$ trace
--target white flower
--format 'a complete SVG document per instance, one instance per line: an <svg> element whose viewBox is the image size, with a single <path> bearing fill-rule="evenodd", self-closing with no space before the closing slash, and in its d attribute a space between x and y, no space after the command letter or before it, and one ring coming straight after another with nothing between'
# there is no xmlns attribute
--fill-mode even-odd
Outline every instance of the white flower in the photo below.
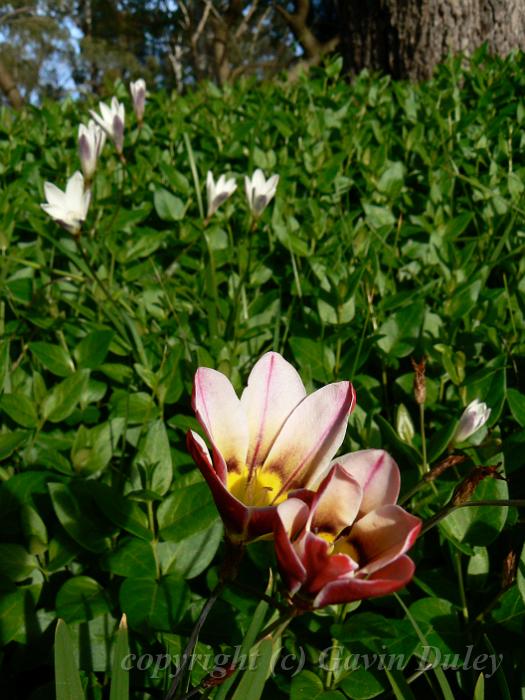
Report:
<svg viewBox="0 0 525 700"><path fill-rule="evenodd" d="M93 110L90 110L90 114L114 143L118 153L122 153L124 133L125 113L124 105L118 101L116 97L112 97L110 108L104 101L99 103L100 114Z"/></svg>
<svg viewBox="0 0 525 700"><path fill-rule="evenodd" d="M452 440L453 444L461 443L465 441L487 422L490 416L491 410L486 404L475 399L466 407L461 416L459 422Z"/></svg>
<svg viewBox="0 0 525 700"><path fill-rule="evenodd" d="M279 179L279 175L273 175L267 181L261 169L257 169L253 174L251 179L245 176L245 189L249 207L253 215L257 217L260 216L272 198L274 197Z"/></svg>
<svg viewBox="0 0 525 700"><path fill-rule="evenodd" d="M78 133L79 141L79 155L83 173L86 180L91 180L95 172L98 158L102 150L105 143L106 135L102 128L97 125L94 120L89 120L88 125L80 124Z"/></svg>
<svg viewBox="0 0 525 700"><path fill-rule="evenodd" d="M68 180L65 192L59 189L52 183L46 182L44 186L44 191L47 202L40 205L47 214L61 225L72 233L77 234L86 218L91 196L90 190L84 191L84 179L82 173L76 171Z"/></svg>
<svg viewBox="0 0 525 700"><path fill-rule="evenodd" d="M129 86L132 97L133 106L137 120L140 124L142 123L145 109L146 87L145 79L139 79L134 82L131 82Z"/></svg>
<svg viewBox="0 0 525 700"><path fill-rule="evenodd" d="M213 175L211 171L208 171L206 183L208 207L207 216L208 219L214 214L222 203L231 196L232 193L236 190L237 186L234 179L226 179L225 175L221 175L215 184Z"/></svg>

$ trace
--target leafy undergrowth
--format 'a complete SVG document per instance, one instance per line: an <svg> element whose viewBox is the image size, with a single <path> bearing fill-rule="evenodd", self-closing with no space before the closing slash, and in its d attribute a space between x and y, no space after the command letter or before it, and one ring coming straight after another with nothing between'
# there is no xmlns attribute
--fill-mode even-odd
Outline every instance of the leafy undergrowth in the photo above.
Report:
<svg viewBox="0 0 525 700"><path fill-rule="evenodd" d="M0 639L3 661L0 687L5 698L54 698L53 643L57 617L67 621L87 698L106 698L117 628L124 610L129 624L131 698L159 698L169 689L175 661L214 585L223 556L222 527L210 495L185 446L186 429L198 427L190 405L193 374L202 365L222 370L239 389L258 356L272 348L296 365L308 389L339 379L351 379L358 395L342 451L376 447L388 449L400 465L405 508L426 521L439 513L473 466L498 467L476 486L472 499L523 498L525 396L517 381L524 368L525 216L525 59L496 60L479 53L465 69L459 60L445 64L430 83L415 86L363 74L350 86L338 76L338 62L292 87L246 84L220 90L210 85L185 96L149 95L143 129L135 126L124 85L115 92L128 105L123 165L108 142L98 165L89 215L79 241L52 222L40 208L45 180L62 187L78 166L76 131L94 104L48 103L21 116L4 109L0 115L0 412ZM419 697L519 697L523 681L522 645L525 586L522 524L517 507L485 506L454 511L419 538L411 553L417 565L415 578L400 594L322 610L291 622L263 693L267 698L326 698ZM237 583L225 589L201 632L191 683L199 683L217 654L232 655L245 636L267 584L273 553L267 541L250 545ZM427 460L432 467L444 458L463 407L477 397L491 408L489 423L453 454L466 457L431 481L420 483L423 466L422 418ZM244 199L242 177L258 167L281 176L276 196L254 228ZM203 227L206 170L238 177L238 190ZM422 413L413 396L414 361L426 358L426 401ZM283 599L279 582L273 582L272 601ZM380 664L380 654L402 656L395 662ZM219 687L210 697L227 697Z"/></svg>

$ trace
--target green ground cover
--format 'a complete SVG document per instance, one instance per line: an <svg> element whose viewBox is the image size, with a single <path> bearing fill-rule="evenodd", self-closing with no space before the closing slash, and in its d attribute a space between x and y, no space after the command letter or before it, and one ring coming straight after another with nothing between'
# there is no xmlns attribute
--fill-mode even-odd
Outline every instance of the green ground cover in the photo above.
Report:
<svg viewBox="0 0 525 700"><path fill-rule="evenodd" d="M482 52L465 68L458 59L443 66L431 82L418 86L362 74L351 86L339 77L339 62L291 86L243 84L221 90L209 85L184 96L148 95L144 128L137 128L124 85L114 92L127 105L123 164L108 141L99 161L88 218L78 240L42 212L44 181L61 187L78 167L77 129L95 103L47 103L20 116L4 108L0 114L0 636L3 667L0 688L5 698L54 698L53 643L57 618L67 622L87 698L107 698L111 661L121 612L128 614L130 652L146 661L130 670L131 698L161 698L169 687L172 668L156 660L180 653L215 582L223 557L222 526L211 497L185 446L186 430L199 428L190 405L193 376L198 366L219 368L240 390L254 362L267 350L278 351L297 367L309 391L330 382L350 378L358 396L342 451L378 447L389 450L400 466L405 507L426 522L439 513L473 466L497 468L484 471L472 499L518 499L524 497L525 395L518 379L524 368L525 260L525 58L488 59ZM351 699L422 696L466 698L522 697L525 578L522 511L512 504L456 510L422 535L410 553L416 563L415 579L399 594L348 606L331 606L293 621L282 636L281 658L303 659L298 673L277 663L262 697ZM203 627L197 649L201 657L232 653L251 625L284 599L281 583L274 579L267 611L258 608L274 557L269 541L249 545L237 584L227 587ZM421 484L425 468L443 460L463 408L476 397L491 407L490 421L454 454L467 459ZM257 168L281 175L276 196L255 225L247 208L242 178ZM335 655L403 653L401 668L327 668L321 654L335 645ZM206 171L237 177L238 189L204 227ZM457 654L459 669L420 671L421 659L430 645L443 657ZM414 364L426 357L426 401L422 410L413 395ZM497 669L472 658L503 654ZM209 670L195 664L191 682L197 685ZM257 680L235 699L257 697ZM210 689L205 697L226 697L226 691Z"/></svg>

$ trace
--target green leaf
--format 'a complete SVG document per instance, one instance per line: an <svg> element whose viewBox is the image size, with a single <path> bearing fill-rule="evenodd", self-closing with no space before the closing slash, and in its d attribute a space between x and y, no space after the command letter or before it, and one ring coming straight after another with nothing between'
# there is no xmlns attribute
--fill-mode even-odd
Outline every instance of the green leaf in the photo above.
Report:
<svg viewBox="0 0 525 700"><path fill-rule="evenodd" d="M507 400L512 414L515 420L523 427L525 427L525 395L516 389L511 388L507 390Z"/></svg>
<svg viewBox="0 0 525 700"><path fill-rule="evenodd" d="M63 618L67 622L82 622L90 620L109 611L109 605L105 595L103 587L95 580L86 576L77 576L66 581L57 593L56 602L56 611L58 616Z"/></svg>
<svg viewBox="0 0 525 700"><path fill-rule="evenodd" d="M172 194L165 189L161 188L155 191L154 196L154 204L158 217L164 221L179 221L184 218L185 208L184 204L181 199Z"/></svg>
<svg viewBox="0 0 525 700"><path fill-rule="evenodd" d="M159 506L157 513L160 536L165 540L178 542L206 529L217 520L217 511L207 485L201 481L178 489L164 500Z"/></svg>
<svg viewBox="0 0 525 700"><path fill-rule="evenodd" d="M129 672L125 667L125 661L129 653L128 632L126 616L124 613L121 620L117 634L112 666L110 694L109 700L129 700Z"/></svg>
<svg viewBox="0 0 525 700"><path fill-rule="evenodd" d="M89 377L89 370L83 369L78 371L57 385L47 394L42 403L41 409L43 418L52 422L59 423L69 417L73 412L81 399L83 393L86 389Z"/></svg>
<svg viewBox="0 0 525 700"><path fill-rule="evenodd" d="M57 376L66 377L70 375L76 370L72 359L67 351L61 345L55 345L45 342L33 342L28 345L32 353L44 366L47 369Z"/></svg>
<svg viewBox="0 0 525 700"><path fill-rule="evenodd" d="M377 345L386 353L400 358L409 355L414 349L419 338L424 318L425 305L421 299L416 299L413 304L398 311L391 315L379 328L378 332L382 337L377 341Z"/></svg>
<svg viewBox="0 0 525 700"><path fill-rule="evenodd" d="M38 418L35 403L24 394L17 393L5 394L0 398L0 408L16 423L26 428L36 428L38 423Z"/></svg>
<svg viewBox="0 0 525 700"><path fill-rule="evenodd" d="M92 497L82 484L68 486L60 483L52 483L48 485L54 510L61 524L70 536L82 546L95 553L101 553L108 549L110 544L109 537L110 533L107 523L101 522L100 514L97 510Z"/></svg>
<svg viewBox="0 0 525 700"><path fill-rule="evenodd" d="M77 346L74 351L74 356L77 361L79 369L94 369L103 364L108 353L111 342L114 336L114 332L110 330L95 330L88 334Z"/></svg>
<svg viewBox="0 0 525 700"><path fill-rule="evenodd" d="M30 576L34 569L38 568L38 563L36 557L28 553L21 545L13 543L0 543L0 575L13 581L21 581Z"/></svg>
<svg viewBox="0 0 525 700"><path fill-rule="evenodd" d="M149 474L149 482L146 487L160 495L164 495L168 490L172 480L173 474L172 461L170 447L167 433L165 425L162 419L152 422L145 436L141 442L134 463L143 466Z"/></svg>
<svg viewBox="0 0 525 700"><path fill-rule="evenodd" d="M244 672L239 684L231 700L258 700L262 695L267 678L270 672L273 650L273 642L271 638L265 638L255 647L257 663L249 665Z"/></svg>
<svg viewBox="0 0 525 700"><path fill-rule="evenodd" d="M454 541L468 544L472 546L487 546L498 536L505 524L508 512L508 507L494 506L461 507L451 513L439 523L440 530ZM508 486L506 481L486 478L476 488L470 500L508 499ZM502 455L494 456L495 463L503 460Z"/></svg>
<svg viewBox="0 0 525 700"><path fill-rule="evenodd" d="M177 574L187 579L194 578L204 571L212 561L222 538L223 530L221 521L216 519L211 526L192 535L180 541L160 543L158 546L162 572L170 574Z"/></svg>
<svg viewBox="0 0 525 700"><path fill-rule="evenodd" d="M178 576L168 575L157 580L153 578L138 577L125 579L121 586L119 596L121 608L126 614L130 627L140 631L172 631L185 612L188 592L185 582Z"/></svg>
<svg viewBox="0 0 525 700"><path fill-rule="evenodd" d="M29 436L29 433L25 431L7 431L9 432L0 433L0 461L8 458L20 447L26 442Z"/></svg>
<svg viewBox="0 0 525 700"><path fill-rule="evenodd" d="M122 495L115 489L108 486L101 482L90 482L90 490L97 506L110 521L132 534L144 540L151 540L153 535L149 528L148 518L146 514L137 503Z"/></svg>
<svg viewBox="0 0 525 700"><path fill-rule="evenodd" d="M21 588L15 589L15 587L0 591L0 645L4 646L13 639L24 625L26 608L25 603L25 593Z"/></svg>
<svg viewBox="0 0 525 700"><path fill-rule="evenodd" d="M104 567L114 574L125 577L146 578L155 578L157 571L157 565L152 544L135 538L128 538L114 551L106 555L103 561Z"/></svg>
<svg viewBox="0 0 525 700"><path fill-rule="evenodd" d="M324 687L320 678L312 672L307 670L303 670L296 676L292 680L290 692L290 700L318 700L322 695L324 691Z"/></svg>
<svg viewBox="0 0 525 700"><path fill-rule="evenodd" d="M68 628L66 624L63 620L58 620L55 635L55 648L54 652L55 664L55 676L56 700L84 700L84 695L82 688L73 650L73 642Z"/></svg>

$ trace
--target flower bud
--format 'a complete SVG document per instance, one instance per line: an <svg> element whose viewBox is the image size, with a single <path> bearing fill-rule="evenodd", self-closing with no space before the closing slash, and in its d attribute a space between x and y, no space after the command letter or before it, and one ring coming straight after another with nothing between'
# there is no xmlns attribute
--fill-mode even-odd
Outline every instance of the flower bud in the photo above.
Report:
<svg viewBox="0 0 525 700"><path fill-rule="evenodd" d="M466 407L461 416L457 427L451 442L452 446L465 441L487 422L490 416L491 410L486 404L475 399Z"/></svg>

